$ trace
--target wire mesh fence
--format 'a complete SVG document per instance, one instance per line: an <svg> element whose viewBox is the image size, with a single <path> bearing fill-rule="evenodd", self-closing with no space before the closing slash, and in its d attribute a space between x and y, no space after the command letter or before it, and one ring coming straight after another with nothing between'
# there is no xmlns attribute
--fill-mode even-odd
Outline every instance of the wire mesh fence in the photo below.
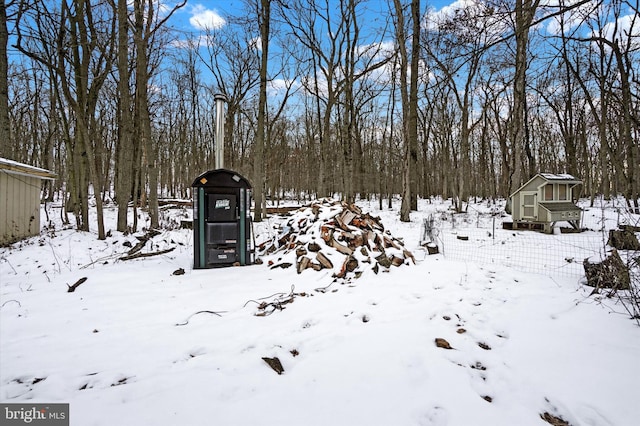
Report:
<svg viewBox="0 0 640 426"><path fill-rule="evenodd" d="M439 252L449 259L475 263L487 266L498 265L525 272L541 274L548 276L569 276L595 288L591 294L598 296L604 289L607 298L615 295L628 314L640 326L640 253L638 240L640 240L640 216L616 207L601 206L597 207L583 207L581 222L583 227L582 232L556 232L549 234L527 230L503 229L503 221L510 219L495 207L488 212L476 211L464 214L455 214L448 210L428 214L423 220L420 244L426 247L430 254ZM589 259L589 269L596 267L596 277L585 278L585 259ZM621 268L614 266L611 260L617 258L621 261ZM627 283L623 287L615 283ZM612 246L618 247L615 254Z"/></svg>
<svg viewBox="0 0 640 426"><path fill-rule="evenodd" d="M577 233L561 233L547 234L526 230L512 230L502 229L502 218L497 214L459 215L451 214L431 215L424 219L422 241L431 241L438 245L439 251L448 259L472 262L487 265L501 265L525 272L537 273L553 276L584 276L583 260L591 257L602 258L606 250L606 237L602 232L588 231Z"/></svg>

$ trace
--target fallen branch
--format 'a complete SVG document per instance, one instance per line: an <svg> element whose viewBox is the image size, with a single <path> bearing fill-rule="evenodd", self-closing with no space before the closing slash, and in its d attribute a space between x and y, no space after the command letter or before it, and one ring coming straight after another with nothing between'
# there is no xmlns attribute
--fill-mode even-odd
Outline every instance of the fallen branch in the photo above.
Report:
<svg viewBox="0 0 640 426"><path fill-rule="evenodd" d="M74 292L78 286L79 286L84 283L87 279L87 277L80 278L77 282L70 286L67 283L68 287L68 292Z"/></svg>
<svg viewBox="0 0 640 426"><path fill-rule="evenodd" d="M176 248L174 247L168 249L162 250L155 252L140 253L140 252L130 255L119 258L119 260L129 260L137 258L148 257L165 254L170 252L174 250Z"/></svg>
<svg viewBox="0 0 640 426"><path fill-rule="evenodd" d="M145 235L136 237L139 242L126 253L130 256L141 251L147 241L160 234L160 232L154 229L149 229Z"/></svg>

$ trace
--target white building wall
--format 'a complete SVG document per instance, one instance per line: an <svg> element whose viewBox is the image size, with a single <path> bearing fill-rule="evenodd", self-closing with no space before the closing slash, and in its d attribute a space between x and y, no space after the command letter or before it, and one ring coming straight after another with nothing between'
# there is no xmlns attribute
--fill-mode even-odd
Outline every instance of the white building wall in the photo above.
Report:
<svg viewBox="0 0 640 426"><path fill-rule="evenodd" d="M40 230L40 196L41 178L11 173L0 170L0 245L7 244L29 236L37 235Z"/></svg>

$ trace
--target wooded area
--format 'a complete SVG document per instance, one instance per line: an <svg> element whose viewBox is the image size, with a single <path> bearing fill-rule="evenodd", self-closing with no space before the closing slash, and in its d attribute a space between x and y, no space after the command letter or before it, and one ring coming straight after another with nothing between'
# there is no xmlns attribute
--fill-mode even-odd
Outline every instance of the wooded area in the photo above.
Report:
<svg viewBox="0 0 640 426"><path fill-rule="evenodd" d="M131 208L149 207L152 228L158 225L158 196L189 198L192 178L214 167L215 94L224 94L228 100L225 127L225 166L251 178L257 204L255 220L261 220L260 201L290 194L303 199L337 194L346 201L378 195L381 204L395 195L403 198L402 220L407 220L417 197L452 197L461 211L469 197L506 197L537 172L570 173L584 181L582 197L625 195L631 209L640 212L640 21L638 1L559 1L550 6L535 0L477 0L449 13L436 12L423 0L336 0L244 1L244 11L198 33L181 31L172 23L187 1L159 5L156 0L11 0L0 5L0 156L52 170L60 177L44 191L48 201L60 196L79 229L89 230L90 193L95 189L98 237L104 239L103 204L115 202L118 206L118 230L137 229L136 215L126 217Z"/></svg>

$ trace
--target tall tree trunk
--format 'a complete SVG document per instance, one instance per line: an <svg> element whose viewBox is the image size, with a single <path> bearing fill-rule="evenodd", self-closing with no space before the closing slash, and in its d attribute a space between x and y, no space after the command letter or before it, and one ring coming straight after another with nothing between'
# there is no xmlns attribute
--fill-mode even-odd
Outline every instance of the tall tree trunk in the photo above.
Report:
<svg viewBox="0 0 640 426"><path fill-rule="evenodd" d="M343 157L344 163L343 178L343 196L346 201L351 203L355 201L355 161L354 157L355 135L355 119L356 115L354 97L355 49L357 44L358 32L358 28L356 24L355 7L354 0L347 0L347 10L343 12L346 27L350 29L346 34L346 49L344 64L345 73L344 78L344 113L340 115L343 121L341 142L343 147Z"/></svg>
<svg viewBox="0 0 640 426"><path fill-rule="evenodd" d="M268 52L269 42L270 16L270 0L260 0L260 9L259 13L261 44L262 49L261 54L260 77L258 109L256 137L254 152L254 197L255 201L254 218L256 222L262 221L262 211L263 193L265 184L264 165L265 127L266 123L267 81Z"/></svg>
<svg viewBox="0 0 640 426"><path fill-rule="evenodd" d="M117 230L125 233L128 229L128 205L130 200L133 184L133 127L131 109L131 97L129 83L130 76L129 67L129 37L128 0L118 0L117 7L118 31L118 137L116 152L116 196L118 207Z"/></svg>
<svg viewBox="0 0 640 426"><path fill-rule="evenodd" d="M151 122L149 113L148 92L149 74L148 70L149 64L149 46L148 42L151 35L150 26L155 15L153 1L148 2L147 25L145 29L145 0L134 0L134 7L135 22L134 27L134 42L137 51L136 70L136 104L140 139L140 143L144 147L145 153L144 157L149 189L148 203L151 228L159 228L158 195L158 170L156 166L156 156L151 137ZM141 184L143 193L145 192L144 177L141 177Z"/></svg>
<svg viewBox="0 0 640 426"><path fill-rule="evenodd" d="M417 150L417 124L418 64L420 44L420 0L411 0L410 10L412 26L412 42L410 68L411 75L407 76L407 66L409 62L406 46L406 39L403 6L399 0L394 0L397 18L396 23L396 37L398 44L400 56L401 91L403 110L403 122L404 136L403 187L400 220L406 222L410 221L410 212L415 203L416 208L418 203L413 199L417 197L417 193L412 192L413 188L417 188L416 176ZM408 85L407 77L411 78Z"/></svg>
<svg viewBox="0 0 640 426"><path fill-rule="evenodd" d="M511 168L509 182L509 195L516 191L528 176L524 176L523 151L526 142L525 123L526 81L526 73L528 64L527 55L529 39L529 31L540 0L516 0L515 11L515 35L516 45L514 86L513 95L512 130L512 148ZM511 201L509 197L506 210L511 212Z"/></svg>
<svg viewBox="0 0 640 426"><path fill-rule="evenodd" d="M86 18L91 15L90 4L85 0L77 0L75 6L75 14L69 13L71 24L71 34L74 40L77 40L82 49L74 48L74 74L76 82L76 98L73 103L75 115L76 129L81 142L83 160L86 164L89 172L89 178L93 186L97 217L98 239L103 241L106 237L104 223L102 196L102 186L103 178L96 168L97 159L94 150L94 134L89 127L94 114L97 101L98 91L94 85L102 84L97 76L90 88L89 79L91 62L96 40L89 40L89 32L95 29L88 28ZM74 99L67 86L67 98ZM86 219L88 224L88 207ZM88 18L88 22L92 22L92 18Z"/></svg>
<svg viewBox="0 0 640 426"><path fill-rule="evenodd" d="M0 5L0 156L6 156L10 147L12 142L10 128L9 113L8 90L8 57L7 50L8 40L7 17L7 8L11 2L8 3L4 1Z"/></svg>
<svg viewBox="0 0 640 426"><path fill-rule="evenodd" d="M420 11L420 0L412 0L411 4L412 30L411 66L409 97L408 132L409 142L409 182L410 190L409 194L410 210L417 210L417 196L418 192L417 181L418 126L418 85L420 41L421 20Z"/></svg>

